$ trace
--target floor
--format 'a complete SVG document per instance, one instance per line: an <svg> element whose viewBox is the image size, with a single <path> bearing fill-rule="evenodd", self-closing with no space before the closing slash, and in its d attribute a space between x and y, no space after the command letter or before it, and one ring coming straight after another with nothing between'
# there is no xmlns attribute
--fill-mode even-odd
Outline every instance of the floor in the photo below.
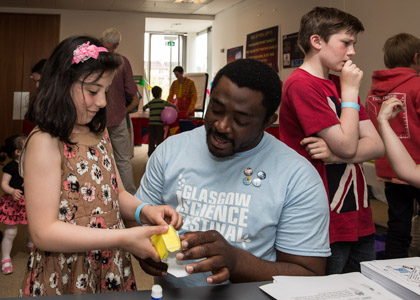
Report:
<svg viewBox="0 0 420 300"><path fill-rule="evenodd" d="M16 297L19 289L21 285L25 267L29 253L28 249L26 248L27 226L21 225L18 230L18 235L15 241L12 253L12 257L14 269L14 273L10 275L4 275L0 273L0 298ZM141 177L144 172L147 160L147 145L140 146L136 146L134 152L134 156L131 162L132 163L135 182L138 188ZM386 231L387 213L387 205L380 201L373 199L371 202L374 220L377 225L377 231L385 233ZM153 284L153 278L142 271L137 261L133 258L133 266L137 283L137 288L140 290L149 290ZM0 224L0 230L4 231L3 224ZM2 175L0 167L0 177Z"/></svg>

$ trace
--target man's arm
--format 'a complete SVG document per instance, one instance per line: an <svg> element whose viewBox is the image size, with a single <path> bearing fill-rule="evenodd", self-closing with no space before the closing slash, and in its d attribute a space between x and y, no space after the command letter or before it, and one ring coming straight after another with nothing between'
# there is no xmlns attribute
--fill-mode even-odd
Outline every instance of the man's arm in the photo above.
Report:
<svg viewBox="0 0 420 300"><path fill-rule="evenodd" d="M175 88L174 86L176 81L174 81L171 85L168 97L167 96L167 101L172 103L174 102Z"/></svg>
<svg viewBox="0 0 420 300"><path fill-rule="evenodd" d="M190 107L189 105L188 111L190 112L194 112L195 110L195 105L197 101L197 94L196 87L194 81L191 80L191 84L189 90L189 95L188 95L191 100Z"/></svg>
<svg viewBox="0 0 420 300"><path fill-rule="evenodd" d="M330 148L328 143L321 137L309 137L302 140L300 145L306 146L306 151L308 152L312 159L318 159L322 160L326 163L359 163L373 159L380 158L384 155L385 148L381 138L370 120L360 121L360 138L358 142L356 154L350 158L341 157L338 155Z"/></svg>
<svg viewBox="0 0 420 300"><path fill-rule="evenodd" d="M182 260L198 259L206 257L206 259L186 265L186 271L191 274L210 271L213 274L207 277L207 283L214 284L221 283L227 280L234 282L246 282L272 280L272 276L279 275L312 276L325 274L326 257L310 257L294 255L276 251L276 261L272 262L263 260L244 250L232 246L216 231L208 231L206 232L190 232L181 237L183 251L177 254L177 259Z"/></svg>
<svg viewBox="0 0 420 300"><path fill-rule="evenodd" d="M127 115L129 113L139 105L140 100L137 94L137 93L132 97L132 102L126 107L126 111Z"/></svg>

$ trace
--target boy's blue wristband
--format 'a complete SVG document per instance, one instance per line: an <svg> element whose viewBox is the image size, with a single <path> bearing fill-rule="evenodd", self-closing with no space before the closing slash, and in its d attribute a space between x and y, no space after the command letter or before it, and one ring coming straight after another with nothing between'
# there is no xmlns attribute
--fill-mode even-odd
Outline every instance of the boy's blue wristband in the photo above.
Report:
<svg viewBox="0 0 420 300"><path fill-rule="evenodd" d="M360 110L360 105L356 103L350 102L342 102L341 104L341 108L354 108L358 110L359 112Z"/></svg>
<svg viewBox="0 0 420 300"><path fill-rule="evenodd" d="M140 219L140 214L142 209L145 205L149 205L148 203L144 203L144 202L138 206L136 210L135 215L136 222L140 225L142 225Z"/></svg>

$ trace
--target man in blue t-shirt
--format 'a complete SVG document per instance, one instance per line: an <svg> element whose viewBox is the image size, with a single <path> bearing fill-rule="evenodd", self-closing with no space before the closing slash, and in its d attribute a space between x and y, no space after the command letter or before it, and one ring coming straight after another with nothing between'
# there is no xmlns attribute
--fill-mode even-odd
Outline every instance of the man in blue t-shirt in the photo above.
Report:
<svg viewBox="0 0 420 300"><path fill-rule="evenodd" d="M142 201L153 205L166 204L176 209L184 217L184 223L180 231L183 250L177 254L177 259L182 261L189 276L180 278L167 274L167 265L149 260L140 260L141 267L150 275L158 276L159 283L169 287L195 286L228 282L270 281L274 275L299 275L303 276L324 275L326 259L330 254L328 233L329 215L327 196L319 174L308 161L264 130L278 119L276 113L281 97L281 82L275 71L265 64L251 59L244 59L230 63L220 70L213 81L209 106L206 113L204 126L169 138L159 146L149 160L139 188L135 196Z"/></svg>

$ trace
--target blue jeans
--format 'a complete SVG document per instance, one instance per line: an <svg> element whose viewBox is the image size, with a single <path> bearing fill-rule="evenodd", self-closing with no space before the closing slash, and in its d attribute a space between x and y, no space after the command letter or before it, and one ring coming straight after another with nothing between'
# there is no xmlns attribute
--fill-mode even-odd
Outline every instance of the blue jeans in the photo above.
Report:
<svg viewBox="0 0 420 300"><path fill-rule="evenodd" d="M368 236L360 237L358 241L352 242L335 242L330 245L332 254L327 261L326 275L334 274L339 274L353 272L360 272L360 262L374 260L375 258L375 243L374 234Z"/></svg>

